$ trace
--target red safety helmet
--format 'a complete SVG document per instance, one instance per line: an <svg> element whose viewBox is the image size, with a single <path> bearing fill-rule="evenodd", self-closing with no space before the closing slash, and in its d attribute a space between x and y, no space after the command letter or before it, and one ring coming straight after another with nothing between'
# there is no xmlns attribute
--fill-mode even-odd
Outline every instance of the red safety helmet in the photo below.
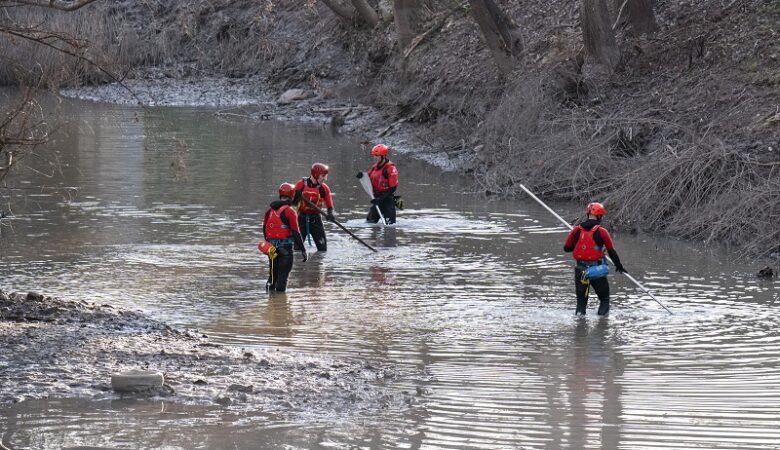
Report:
<svg viewBox="0 0 780 450"><path fill-rule="evenodd" d="M602 204L597 202L592 202L587 205L586 212L587 214L591 214L598 217L604 216L606 214L606 210Z"/></svg>
<svg viewBox="0 0 780 450"><path fill-rule="evenodd" d="M326 165L322 163L316 163L312 165L311 170L311 177L316 178L321 175L327 175L329 172L329 166Z"/></svg>
<svg viewBox="0 0 780 450"><path fill-rule="evenodd" d="M295 193L295 186L289 183L282 183L279 188L278 193L279 191L279 197L287 197L292 199L294 197Z"/></svg>
<svg viewBox="0 0 780 450"><path fill-rule="evenodd" d="M372 148L371 153L374 156L387 156L389 149L386 145L380 144L378 144Z"/></svg>

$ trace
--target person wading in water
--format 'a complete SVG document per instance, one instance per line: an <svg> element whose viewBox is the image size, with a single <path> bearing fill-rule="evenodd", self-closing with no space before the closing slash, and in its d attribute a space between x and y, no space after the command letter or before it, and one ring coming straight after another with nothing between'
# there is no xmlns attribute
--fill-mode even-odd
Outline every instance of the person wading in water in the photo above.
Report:
<svg viewBox="0 0 780 450"><path fill-rule="evenodd" d="M367 174L371 182L374 197L371 201L372 206L369 210L366 220L371 223L377 223L380 219L379 212L375 209L378 207L381 211L382 215L385 219L387 224L393 224L396 220L396 203L395 194L398 184L398 171L393 162L387 158L389 148L384 145L380 144L373 147L371 152L375 159L375 164L368 170ZM364 174L361 172L357 174L357 178L362 178Z"/></svg>
<svg viewBox="0 0 780 450"><path fill-rule="evenodd" d="M285 292L289 274L293 266L293 246L295 245L300 248L303 258L303 262L307 262L308 256L303 244L303 239L300 233L297 214L292 206L292 200L295 194L295 187L289 183L282 183L279 188L279 200L271 203L269 208L264 215L263 230L264 241L260 242L259 246L260 251L268 255L270 267L268 281L265 288L270 291Z"/></svg>
<svg viewBox="0 0 780 450"><path fill-rule="evenodd" d="M571 252L576 262L575 269L575 287L577 300L576 315L585 315L590 287L594 289L600 302L597 314L602 316L609 313L609 285L606 274L606 267L600 273L595 273L589 277L587 275L589 267L594 273L598 266L606 265L605 256L605 249L615 266L615 270L620 273L627 273L620 260L616 251L611 237L607 230L601 226L601 219L607 212L601 203L593 203L587 204L586 213L586 219L571 230L564 244L564 252Z"/></svg>
<svg viewBox="0 0 780 450"><path fill-rule="evenodd" d="M323 209L323 204L327 209L326 218L331 222L335 221L333 210L334 206L330 188L324 182L327 178L329 171L329 167L321 163L314 163L311 168L311 177L301 179L295 186L295 194L292 204L297 205L299 215L298 220L300 230L304 240L309 236L313 238L318 251L327 251L327 241L325 231L320 213L303 199L307 200L318 208Z"/></svg>

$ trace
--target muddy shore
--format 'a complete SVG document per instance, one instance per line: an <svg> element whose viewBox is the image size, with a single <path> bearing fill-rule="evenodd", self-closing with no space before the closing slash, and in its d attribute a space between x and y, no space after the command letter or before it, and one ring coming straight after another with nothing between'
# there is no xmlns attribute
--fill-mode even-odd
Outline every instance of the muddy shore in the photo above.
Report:
<svg viewBox="0 0 780 450"><path fill-rule="evenodd" d="M186 404L217 404L229 409L253 409L282 414L311 413L345 414L401 407L411 402L412 396L393 389L394 370L367 362L305 355L273 348L261 349L230 348L211 342L209 337L192 330L177 330L137 312L117 309L110 306L48 297L35 293L4 293L0 291L0 394L0 404L10 404L30 399L77 398L104 400L129 396L155 398ZM133 370L163 372L166 384L162 389L136 394L117 394L111 388L111 375Z"/></svg>
<svg viewBox="0 0 780 450"><path fill-rule="evenodd" d="M277 94L273 86L260 77L250 77L239 79L230 79L222 77L197 77L178 79L165 77L159 69L144 69L144 76L124 82L64 89L59 92L64 97L88 101L134 106L150 107L161 106L214 108L214 114L226 121L248 120L253 121L273 120L315 124L330 128L333 132L361 139L366 153L374 143L382 142L390 146L395 154L408 154L425 161L445 171L467 171L473 169L476 160L470 151L441 151L422 141L414 127L402 121L388 122L380 109L356 102L325 96L311 90L299 89L299 98L284 100L285 92Z"/></svg>

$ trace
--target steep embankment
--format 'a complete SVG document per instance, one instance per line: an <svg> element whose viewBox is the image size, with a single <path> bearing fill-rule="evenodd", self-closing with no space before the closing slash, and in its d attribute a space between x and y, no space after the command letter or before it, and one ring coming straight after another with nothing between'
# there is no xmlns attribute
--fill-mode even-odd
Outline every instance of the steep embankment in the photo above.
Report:
<svg viewBox="0 0 780 450"><path fill-rule="evenodd" d="M507 79L499 77L477 27L461 2L424 2L418 33L431 32L410 52L396 48L394 25L388 16L374 29L358 28L337 19L321 2L226 0L173 1L151 0L102 6L104 14L123 17L123 63L137 69L130 76L143 76L140 68L153 65L172 78L217 74L244 79L251 76L268 81L278 92L298 86L313 90L319 97L369 104L383 111L388 124L399 123L414 130L421 146L445 152L461 161L488 193L515 194L521 181L544 195L581 200L606 199L611 219L627 227L666 232L687 238L731 244L755 254L778 255L780 187L775 180L780 162L780 43L778 39L780 8L774 0L701 1L661 0L655 2L658 31L637 37L629 27L617 30L623 60L614 74L604 75L583 60L578 2L559 0L497 1L518 24L524 39L524 56L515 74ZM381 139L393 139L391 128ZM372 130L366 138L379 139Z"/></svg>

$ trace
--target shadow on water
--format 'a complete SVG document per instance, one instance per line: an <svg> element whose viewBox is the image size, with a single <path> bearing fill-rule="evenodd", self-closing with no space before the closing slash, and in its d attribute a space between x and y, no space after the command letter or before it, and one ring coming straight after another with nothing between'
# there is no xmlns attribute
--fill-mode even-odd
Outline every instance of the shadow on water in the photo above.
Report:
<svg viewBox="0 0 780 450"><path fill-rule="evenodd" d="M297 412L292 418L256 410L159 402L94 402L73 399L28 401L0 409L0 429L13 449L94 446L145 448L257 448L260 441L266 448L682 448L776 448L780 433L775 425L780 413L780 324L776 312L777 282L755 280L756 267L738 265L730 256L673 240L613 233L625 267L676 313L670 316L621 276L611 276L612 308L609 319L598 319L592 307L586 318L576 319L570 258L560 250L567 231L534 202L489 200L467 193L470 181L395 154L406 207L393 227L366 224L367 199L353 175L371 165L366 150L353 140L331 135L327 129L279 123L234 123L218 120L206 109L130 108L73 102L62 105L71 121L56 137L62 176L54 179L30 178L54 188L79 188L65 196L56 189L14 204L13 231L2 229L3 285L140 310L176 326L198 328L220 343L241 347L292 348L303 353L357 359L392 367L395 377L376 381L409 395L411 401L364 416L348 408L324 418ZM296 259L287 294L264 293L267 265L256 250L262 215L280 183L307 175L312 162L328 162L338 220L379 251L375 254L328 224L328 252L314 252L307 264ZM552 207L568 219L580 214L579 205L556 204Z"/></svg>

